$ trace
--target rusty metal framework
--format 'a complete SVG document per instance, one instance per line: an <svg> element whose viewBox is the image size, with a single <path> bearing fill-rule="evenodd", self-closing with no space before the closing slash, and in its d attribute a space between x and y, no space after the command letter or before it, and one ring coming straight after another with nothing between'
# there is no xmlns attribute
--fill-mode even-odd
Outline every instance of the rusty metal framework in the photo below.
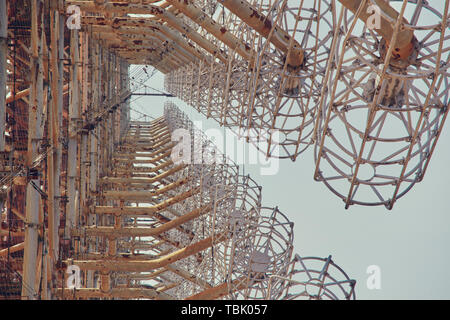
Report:
<svg viewBox="0 0 450 320"><path fill-rule="evenodd" d="M355 299L354 282L330 258L293 257L293 225L279 209L264 207L260 186L224 155L175 105L167 102L163 116L149 123L130 118L130 96L158 71L164 74L165 90L241 136L267 156L295 160L309 149L314 155L314 180L322 182L349 207L354 204L392 208L396 201L423 179L448 114L450 50L449 15L450 0L436 2L417 0L113 0L0 0L0 299L283 299L302 298L323 299ZM79 279L79 288L67 289L67 280Z"/></svg>
<svg viewBox="0 0 450 320"><path fill-rule="evenodd" d="M448 69L450 65L448 23L449 2L442 3L443 11L436 10L431 3L420 1L397 1L398 17L382 16L397 32L392 32L393 39L387 39L355 21L360 12L353 13L349 10L341 10L339 27L342 32L335 38L336 46L334 53L336 67L328 70L326 82L330 94L322 95L321 108L323 117L318 118L318 131L320 135L315 147L315 159L316 167L314 178L325 183L333 192L344 200L346 208L353 204L370 205L384 205L390 210L396 201L423 179L448 113L449 93ZM401 40L405 34L410 34L405 48L386 44Z"/></svg>
<svg viewBox="0 0 450 320"><path fill-rule="evenodd" d="M326 258L310 257L302 257L296 254L289 266L288 276L283 277L277 274L270 277L267 298L273 298L273 294L281 292L281 300L288 300L301 299L308 300L352 300L356 299L355 288L356 282L348 277L348 275L338 266L333 261L331 255Z"/></svg>
<svg viewBox="0 0 450 320"><path fill-rule="evenodd" d="M315 1L303 4L296 1L268 1L257 2L252 5L241 1L219 1L224 7L224 30L233 34L253 53L249 59L236 48L229 53L227 63L210 65L206 62L191 64L175 70L166 76L166 89L184 100L206 116L217 120L220 124L231 128L243 136L258 136L259 140L266 139L267 149L260 150L268 155L295 160L298 155L314 142L314 131L317 106L320 97L322 80L324 74L332 40L333 12L330 1ZM175 5L183 14L195 7L189 3L186 7L179 4ZM278 130L280 135L274 144L269 130ZM282 146L276 155L272 150L278 146ZM252 141L257 147L261 144ZM202 26L209 32L208 26ZM217 39L222 40L218 35Z"/></svg>
<svg viewBox="0 0 450 320"><path fill-rule="evenodd" d="M343 200L346 208L353 204L373 206L382 205L389 209L418 182L423 179L448 113L449 23L449 2L432 3L412 0L383 1L379 0L354 1L350 0L330 1L278 1L249 3L223 0L226 26L232 25L229 31L241 39L256 54L250 60L232 50L227 64L220 69L218 62L213 65L201 62L178 68L166 75L166 89L179 97L205 115L236 131L258 147L265 140L263 152L270 156L294 159L313 144L315 165L314 180L323 182L332 192ZM289 59L292 55L302 57L297 67ZM277 42L284 35L290 45L284 46ZM194 9L176 5L181 12ZM255 19L266 23L266 29Z"/></svg>

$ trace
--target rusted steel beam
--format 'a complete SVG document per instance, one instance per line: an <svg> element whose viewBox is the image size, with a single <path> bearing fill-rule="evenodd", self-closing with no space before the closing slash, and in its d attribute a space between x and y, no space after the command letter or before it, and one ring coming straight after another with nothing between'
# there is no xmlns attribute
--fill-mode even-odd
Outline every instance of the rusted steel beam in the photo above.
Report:
<svg viewBox="0 0 450 320"><path fill-rule="evenodd" d="M93 38L95 38L98 40L102 40L103 42L103 47L107 47L120 44L121 39L120 39L116 33L112 32L109 26L104 26L93 25L89 26L89 32L92 32ZM84 26L83 29L85 29Z"/></svg>
<svg viewBox="0 0 450 320"><path fill-rule="evenodd" d="M121 207L103 206L96 206L94 209L94 213L100 214L127 215L152 215L157 212L161 211L176 203L180 202L199 192L200 188L195 188L182 193L178 195L168 199L156 205L149 207L127 207L119 208Z"/></svg>
<svg viewBox="0 0 450 320"><path fill-rule="evenodd" d="M181 284L177 282L172 282L174 283L170 283L170 284L159 287L155 290L158 292L162 292L161 293L171 289Z"/></svg>
<svg viewBox="0 0 450 320"><path fill-rule="evenodd" d="M143 288L113 288L106 292L101 291L100 289L90 288L82 288L74 290L72 289L63 289L59 288L55 291L58 296L62 296L73 298L110 298L133 299L145 299L168 300L174 300L173 297L161 291L155 289Z"/></svg>
<svg viewBox="0 0 450 320"><path fill-rule="evenodd" d="M161 35L153 34L161 41L151 44L147 41L153 37L153 36L137 34L132 34L136 31L132 28L127 28L131 30L126 33L120 33L121 37L128 37L132 39L123 40L119 46L111 46L112 49L121 52L126 52L128 51L133 53L138 52L146 52L140 50L144 49L150 53L147 53L155 65L167 64L170 63L175 66L172 68L177 68L187 63L193 63L197 58L173 41L167 42L163 41ZM137 55L131 55L135 57Z"/></svg>
<svg viewBox="0 0 450 320"><path fill-rule="evenodd" d="M174 143L171 143L170 134L169 132L163 131L155 135L150 139L136 138L130 138L125 140L124 142L127 143L142 143L147 145L149 144L155 149L161 146L166 144L170 144L174 145Z"/></svg>
<svg viewBox="0 0 450 320"><path fill-rule="evenodd" d="M25 89L15 93L15 95L12 95L7 98L6 97L5 103L8 104L18 100L22 98L27 97L30 93L30 88L26 88L28 89Z"/></svg>
<svg viewBox="0 0 450 320"><path fill-rule="evenodd" d="M96 270L106 272L110 271L129 272L144 272L153 270L164 267L170 264L202 251L226 240L227 237L225 233L219 233L214 236L204 239L178 250L158 259L153 260L135 261L126 261L120 262L113 260L73 260L73 264L78 266L83 270Z"/></svg>
<svg viewBox="0 0 450 320"><path fill-rule="evenodd" d="M230 288L236 291L241 290L247 287L247 282L245 281L245 277L237 279L232 282L232 284L224 283L215 287L209 288L199 293L186 298L184 300L213 300L218 299L230 293Z"/></svg>
<svg viewBox="0 0 450 320"><path fill-rule="evenodd" d="M115 152L113 155L114 158L118 159L122 158L127 159L139 157L151 158L154 157L163 152L166 151L174 146L173 142L172 144L166 146L153 152L131 152L123 151Z"/></svg>
<svg viewBox="0 0 450 320"><path fill-rule="evenodd" d="M130 174L137 173L144 173L148 174L152 173L157 172L173 164L172 160L168 160L154 167L148 168L150 167L132 167L131 170L129 169L115 168L114 171L116 173L132 173Z"/></svg>
<svg viewBox="0 0 450 320"><path fill-rule="evenodd" d="M236 37L224 26L219 24L211 18L193 3L192 0L167 0L167 2L180 11L189 18L196 23L212 34L212 35L225 44L231 49L235 51L246 60L252 63L256 54L251 47Z"/></svg>
<svg viewBox="0 0 450 320"><path fill-rule="evenodd" d="M126 58L137 57L135 53L140 52L145 52L148 54L155 53L152 60L157 60L152 63L157 64L158 51L162 56L161 61L167 61L164 59L183 60L182 62L178 61L178 66L187 63L194 62L198 59L203 57L202 53L197 50L190 45L180 36L169 30L169 28L161 27L161 29L165 29L167 38L173 40L167 43L167 39L163 33L149 27L142 27L138 29L131 27L114 28L110 26L100 26L95 25L91 28L95 32L99 32L103 35L110 35L110 38L118 37L112 43L110 40L110 48L120 52L123 57L125 52L126 53L130 52L132 54ZM145 38L146 40L158 39L161 43L156 42L152 45L145 47L144 42ZM170 50L162 50L165 45ZM127 42L132 42L128 44Z"/></svg>
<svg viewBox="0 0 450 320"><path fill-rule="evenodd" d="M380 18L380 28L373 28L377 33L384 38L387 43L389 43L394 33L394 24L400 14L395 9L390 6L389 2L382 0L374 0L375 3L381 11ZM410 29L401 28L397 35L396 43L394 45L394 53L398 54L405 59L409 56L413 48L414 32ZM356 14L362 2L359 0L338 0L345 8ZM374 12L370 10L368 12L368 8L371 4L371 1L366 1L364 6L360 12L359 18L366 24ZM384 15L386 15L393 20L392 24ZM404 23L408 24L407 20L403 18Z"/></svg>
<svg viewBox="0 0 450 320"><path fill-rule="evenodd" d="M68 3L78 5L83 11L100 13L109 12L128 14L150 14L166 22L170 26L185 35L199 46L208 52L213 56L215 56L224 63L227 63L228 59L227 55L219 48L211 42L207 40L171 12L159 6L153 5L133 4L129 4L125 7L121 4L117 4L112 2L101 5L97 5L92 1L67 1Z"/></svg>
<svg viewBox="0 0 450 320"><path fill-rule="evenodd" d="M26 217L15 208L11 208L11 212L21 219L22 221L26 221Z"/></svg>
<svg viewBox="0 0 450 320"><path fill-rule="evenodd" d="M60 136L61 126L60 115L62 118L62 83L63 79L59 78L63 75L59 70L61 66L59 62L61 47L59 43L64 35L60 35L60 19L57 0L51 0L50 17L50 34L51 46L50 59L51 81L51 100L50 111L48 114L48 126L50 142L53 148L48 154L47 159L47 164L48 168L47 173L48 195L49 199L48 203L48 229L49 255L53 262L58 255L58 243L59 237L58 232L59 228L60 196L60 187L59 182L60 178L61 156Z"/></svg>
<svg viewBox="0 0 450 320"><path fill-rule="evenodd" d="M153 191L104 191L102 195L103 198L112 200L112 199L116 200L137 201L144 201L148 202L152 200L152 197L162 194L170 190L172 190L189 182L192 179L189 177L184 177L174 182Z"/></svg>
<svg viewBox="0 0 450 320"><path fill-rule="evenodd" d="M129 159L117 160L120 161L122 163L127 163L152 164L164 159L170 156L171 152L171 150L169 150L151 159Z"/></svg>
<svg viewBox="0 0 450 320"><path fill-rule="evenodd" d="M115 275L118 277L123 277L132 280L150 280L155 278L162 274L167 272L167 269L163 268L161 268L161 269L154 272L148 274L142 273L128 273L124 274L118 273Z"/></svg>
<svg viewBox="0 0 450 320"><path fill-rule="evenodd" d="M171 29L159 22L146 19L138 18L132 18L129 17L125 18L114 18L112 25L114 28L127 27L132 27L136 28L136 31L141 30L148 32L147 30L152 30L155 32L160 32L168 37L193 55L200 59L206 59L202 52L189 42L186 41L178 32Z"/></svg>
<svg viewBox="0 0 450 320"><path fill-rule="evenodd" d="M138 64L151 64L157 68L162 69L166 72L177 68L184 63L192 61L196 59L182 50L179 51L184 52L183 59L187 60L182 63L179 61L181 58L176 50L176 44L171 42L169 43L164 43L164 41L155 37L156 33L151 33L154 35L140 35L141 38L157 40L153 46L144 46L142 42L140 45L133 46L127 43L138 37L132 34L123 33L118 30L112 30L112 28L108 26L94 26L91 27L92 31L102 39L106 39L106 45L117 53L121 57L128 61L132 60L138 62ZM133 28L127 28L133 33Z"/></svg>
<svg viewBox="0 0 450 320"><path fill-rule="evenodd" d="M160 137L166 137L169 133L170 135L170 130L168 129L166 124L162 124L161 126L158 126L153 129L154 130L146 129L140 129L141 134L143 137L147 135L148 136L149 134L150 138L149 141L154 141L160 139L162 138ZM130 137L130 138L132 141L134 137Z"/></svg>
<svg viewBox="0 0 450 320"><path fill-rule="evenodd" d="M163 41L165 40L164 35L175 42L178 45L191 54L199 59L205 59L205 57L200 50L197 49L183 38L178 33L159 22L148 19L127 17L123 18L118 17L113 19L107 19L103 17L99 17L87 16L82 19L83 24L103 26L105 31L107 31L109 26L111 32L117 32L126 26L126 34L140 34L146 36L151 34Z"/></svg>
<svg viewBox="0 0 450 320"><path fill-rule="evenodd" d="M157 248L163 243L167 244L171 244L170 242L164 241L166 240L160 238L161 241L157 243L147 243L139 241L137 242L125 242L121 244L121 247L128 249L135 250L144 250L148 251L149 250L153 250ZM96 257L90 259L89 256L86 258L82 258L86 260L91 260L96 259ZM145 256L142 260L146 260ZM130 260L132 259L127 259Z"/></svg>
<svg viewBox="0 0 450 320"><path fill-rule="evenodd" d="M2 249L0 251L0 257L4 257L11 253L17 252L23 250L25 246L25 243L23 242L16 244L8 248Z"/></svg>
<svg viewBox="0 0 450 320"><path fill-rule="evenodd" d="M165 55L163 59L158 58L153 55L152 56L152 52L146 49L135 49L131 51L130 50L124 51L117 51L117 54L121 57L126 60L131 64L140 64L147 65L149 64L161 71L161 72L166 73L176 69L178 66L171 60L169 55Z"/></svg>
<svg viewBox="0 0 450 320"><path fill-rule="evenodd" d="M185 168L188 165L179 165L167 171L152 178L126 178L106 177L101 179L101 183L127 183L125 184L132 183L132 184L139 183L152 183L160 181L160 180L169 176Z"/></svg>
<svg viewBox="0 0 450 320"><path fill-rule="evenodd" d="M151 254L132 254L120 253L114 256L110 256L110 255L106 253L92 252L88 252L90 253L81 254L79 258L85 260L101 260L106 259L120 261L128 261L135 260L139 261L148 260L154 260L154 259L159 257L159 256ZM139 243L139 245L148 245L150 244L143 243ZM153 247L151 249L155 249L157 246ZM126 242L129 243L131 242Z"/></svg>
<svg viewBox="0 0 450 320"><path fill-rule="evenodd" d="M9 235L13 237L22 237L26 234L25 233L24 231L11 231L7 229L0 229L0 236L7 236Z"/></svg>
<svg viewBox="0 0 450 320"><path fill-rule="evenodd" d="M221 3L229 10L257 32L266 38L268 38L273 28L272 35L270 38L270 42L276 47L287 54L287 61L288 65L295 68L300 66L303 64L304 56L304 52L299 43L295 40L293 40L293 44L291 50L289 50L290 46L291 37L288 32L287 32L278 26L273 26L273 23L270 18L261 13L249 3L245 0L217 0Z"/></svg>
<svg viewBox="0 0 450 320"><path fill-rule="evenodd" d="M154 228L138 227L126 227L118 229L114 227L101 226L95 227L87 227L80 230L73 230L72 236L105 236L109 238L126 237L140 237L155 236L172 229L177 227L206 213L211 210L212 206L211 205L207 205L200 208L195 209L190 212L170 221L165 223L160 226Z"/></svg>
<svg viewBox="0 0 450 320"><path fill-rule="evenodd" d="M208 282L204 280L200 277L199 276L185 270L180 267L169 265L166 268L167 270L176 274L191 282L204 288L207 289L212 287Z"/></svg>
<svg viewBox="0 0 450 320"><path fill-rule="evenodd" d="M164 69L168 71L175 70L181 66L189 62L184 58L181 58L173 48L168 49L171 51L166 51L162 57L147 50L137 46L135 47L115 50L120 56L128 61L138 61L137 65L138 64L149 64L159 69ZM153 48L150 50L153 51Z"/></svg>
<svg viewBox="0 0 450 320"><path fill-rule="evenodd" d="M202 37L202 36L186 24L180 21L175 15L168 11L164 11L160 17L165 21L171 26L186 36L202 48L207 51L212 55L216 57L220 60L225 64L227 63L228 59L227 55L219 48L211 42Z"/></svg>

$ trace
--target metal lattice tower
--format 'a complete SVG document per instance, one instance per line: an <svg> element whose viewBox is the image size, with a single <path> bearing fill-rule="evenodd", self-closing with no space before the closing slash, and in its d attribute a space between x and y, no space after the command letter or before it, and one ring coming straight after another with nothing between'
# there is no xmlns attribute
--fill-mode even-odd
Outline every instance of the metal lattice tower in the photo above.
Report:
<svg viewBox="0 0 450 320"><path fill-rule="evenodd" d="M173 103L166 103L163 116L150 122L131 119L131 94L148 94L146 81L159 72L163 73L165 91L148 95L177 96L200 113L237 133L268 157L295 160L312 152L315 166L313 179L324 183L348 207L352 205L383 206L389 209L424 177L447 117L449 100L449 1L407 0L134 0L47 0L0 0L0 298L27 299L298 299L355 299L354 282L329 258L303 257L295 254L293 223L277 208L265 207L260 187L251 177L240 174L239 167L225 156ZM75 271L77 289L67 289L66 280L72 277Z"/></svg>

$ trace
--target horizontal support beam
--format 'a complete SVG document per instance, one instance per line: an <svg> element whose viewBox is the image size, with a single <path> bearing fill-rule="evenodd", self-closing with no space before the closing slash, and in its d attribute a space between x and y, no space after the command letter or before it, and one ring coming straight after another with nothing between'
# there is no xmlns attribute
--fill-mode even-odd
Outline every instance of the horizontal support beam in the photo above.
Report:
<svg viewBox="0 0 450 320"><path fill-rule="evenodd" d="M179 202L184 200L200 191L199 187L189 190L178 195L168 199L156 205L149 207L125 207L99 206L94 207L94 209L92 213L97 214L127 215L152 215L167 208L172 205Z"/></svg>
<svg viewBox="0 0 450 320"><path fill-rule="evenodd" d="M146 160L138 159L114 159L115 162L119 162L125 164L131 163L142 164L153 164L157 162L170 156L171 154L171 150L168 151L154 158Z"/></svg>
<svg viewBox="0 0 450 320"><path fill-rule="evenodd" d="M12 253L20 251L24 249L24 242L22 242L8 248L2 249L0 251L0 257L5 257L9 254L7 253Z"/></svg>
<svg viewBox="0 0 450 320"><path fill-rule="evenodd" d="M150 178L127 178L109 177L105 177L100 180L101 183L125 184L140 184L142 183L149 184L160 181L160 180L169 176L187 167L187 165L182 164L184 165L179 165L154 177Z"/></svg>
<svg viewBox="0 0 450 320"><path fill-rule="evenodd" d="M81 236L85 235L90 236L104 236L109 238L126 237L138 237L155 236L172 229L177 227L206 213L212 209L212 205L207 205L200 208L195 209L190 212L168 222L162 225L155 228L133 227L117 228L104 226L94 227L87 227L83 229L79 230L73 230L72 236Z"/></svg>
<svg viewBox="0 0 450 320"><path fill-rule="evenodd" d="M153 260L158 257L157 255L147 254L137 254L119 253L114 256L110 256L106 253L92 252L91 253L87 253L83 254L80 255L80 259L91 260L100 260L107 259L117 261L129 261L136 260L140 261L145 260ZM148 246L153 244L151 244L139 243L137 244L142 245ZM128 244L132 242L127 242L127 244Z"/></svg>
<svg viewBox="0 0 450 320"><path fill-rule="evenodd" d="M246 278L242 276L242 278L234 280L232 284L224 283L215 287L204 290L204 291L186 298L184 300L213 300L218 299L230 293L231 290L236 291L241 290L247 287L246 283Z"/></svg>
<svg viewBox="0 0 450 320"><path fill-rule="evenodd" d="M167 161L158 165L154 167L141 167L121 168L114 168L113 171L115 173L121 173L130 174L137 173L148 174L157 172L173 164L172 160L167 160Z"/></svg>
<svg viewBox="0 0 450 320"><path fill-rule="evenodd" d="M99 289L91 288L69 289L65 289L57 288L56 294L60 297L63 295L68 298L108 298L136 299L144 299L169 300L174 300L174 297L162 292L155 289L143 288L114 288L107 292L103 292Z"/></svg>
<svg viewBox="0 0 450 320"><path fill-rule="evenodd" d="M181 11L186 16L206 30L219 40L221 41L231 49L235 51L252 65L256 54L252 48L241 40L233 35L225 26L221 25L215 21L194 4L192 0L165 0L175 8Z"/></svg>
<svg viewBox="0 0 450 320"><path fill-rule="evenodd" d="M214 236L201 240L158 259L152 260L119 262L114 260L73 260L71 264L76 265L83 270L94 270L106 272L114 271L121 272L143 272L150 271L161 268L195 254L226 240L227 238L226 233L219 233ZM69 264L67 260L65 264Z"/></svg>
<svg viewBox="0 0 450 320"><path fill-rule="evenodd" d="M198 276L183 269L179 267L168 265L166 268L167 270L172 272L177 275L191 282L204 288L210 288L212 287L209 283L202 279Z"/></svg>
<svg viewBox="0 0 450 320"><path fill-rule="evenodd" d="M373 29L388 42L390 41L394 33L394 25L382 15L385 14L395 21L398 18L399 14L395 9L391 7L389 3L384 0L375 0L375 2L378 7L383 14L380 15L380 28ZM402 49L411 45L414 35L413 31L409 29L402 29L401 26L397 36L395 47L400 49L396 51L403 51ZM361 2L360 0L338 0L342 5L353 13L356 14L360 6ZM366 24L373 14L373 10L368 12L368 7L372 4L367 0L365 5L362 9L359 18ZM404 23L407 24L407 20L403 18Z"/></svg>
<svg viewBox="0 0 450 320"><path fill-rule="evenodd" d="M144 273L128 273L124 274L118 273L117 272L116 277L120 277L125 278L131 280L150 280L155 278L164 273L168 271L167 269L163 268L161 269L156 271L148 274Z"/></svg>
<svg viewBox="0 0 450 320"><path fill-rule="evenodd" d="M206 39L182 20L169 11L159 6L148 4L129 4L125 6L121 3L116 3L112 2L98 5L93 1L66 1L72 4L78 5L83 10L89 12L95 12L99 13L110 12L126 14L150 14L166 22L171 27L175 29L197 44L200 47L226 64L228 60L227 55L218 47L210 41Z"/></svg>
<svg viewBox="0 0 450 320"><path fill-rule="evenodd" d="M181 186L187 184L191 179L190 177L186 177L174 182L169 184L154 191L104 191L102 195L104 199L118 200L131 201L144 201L148 200L150 202L153 196L154 197Z"/></svg>
<svg viewBox="0 0 450 320"><path fill-rule="evenodd" d="M288 65L295 68L300 67L303 63L304 57L304 53L299 43L294 39L284 30L278 26L274 26L272 21L270 19L260 12L245 0L219 0L224 6L248 25L264 37L268 38L271 33L270 42L276 47L287 55L287 61ZM291 49L289 51L291 39L293 42Z"/></svg>

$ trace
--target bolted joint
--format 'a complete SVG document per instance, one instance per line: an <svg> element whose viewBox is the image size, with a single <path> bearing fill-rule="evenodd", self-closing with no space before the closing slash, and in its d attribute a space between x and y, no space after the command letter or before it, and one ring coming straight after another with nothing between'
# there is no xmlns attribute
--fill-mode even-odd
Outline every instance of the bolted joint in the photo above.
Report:
<svg viewBox="0 0 450 320"><path fill-rule="evenodd" d="M38 179L41 175L37 168L28 168L27 173L27 177L29 180L33 180Z"/></svg>
<svg viewBox="0 0 450 320"><path fill-rule="evenodd" d="M299 70L303 69L305 64L304 62L305 58L304 55L304 51L300 48L298 46L294 45L294 47L288 52L286 57L287 63L287 70L291 72L299 71Z"/></svg>
<svg viewBox="0 0 450 320"><path fill-rule="evenodd" d="M394 67L401 69L406 69L410 65L417 65L417 59L420 49L420 45L416 37L413 36L412 40L404 46L394 48L392 52L392 56L389 64ZM384 60L389 49L389 42L382 38L379 44L379 51L382 59Z"/></svg>

